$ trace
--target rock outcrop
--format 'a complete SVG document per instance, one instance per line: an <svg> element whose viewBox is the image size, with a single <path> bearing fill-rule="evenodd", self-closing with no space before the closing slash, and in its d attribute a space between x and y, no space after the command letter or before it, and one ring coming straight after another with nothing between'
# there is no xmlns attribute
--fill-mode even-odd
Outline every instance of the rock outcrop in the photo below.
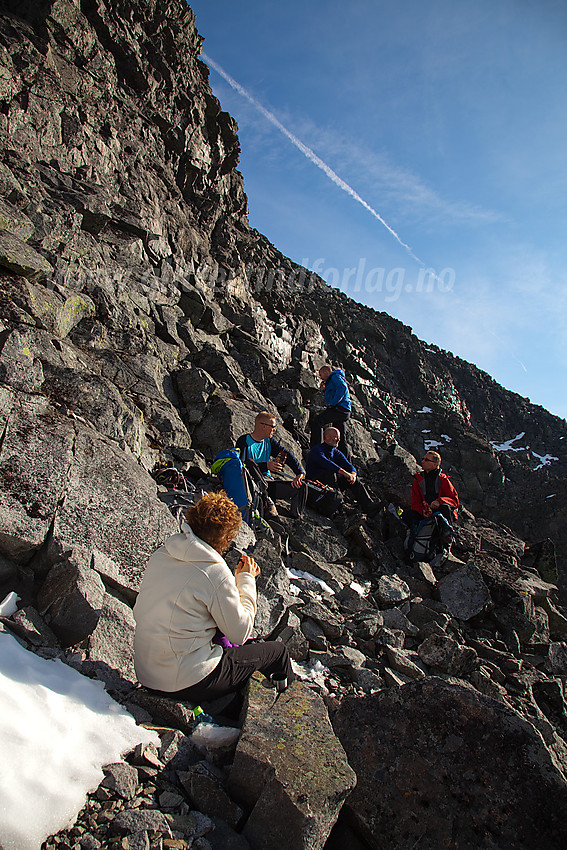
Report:
<svg viewBox="0 0 567 850"><path fill-rule="evenodd" d="M147 557L178 525L166 502L192 497L159 488L151 474L157 461L173 462L198 492L219 485L208 473L213 455L250 429L257 410L273 411L282 443L300 456L307 446L309 409L322 405L316 371L328 359L344 368L353 395L352 446L360 477L389 508L372 518L357 514L333 522L308 511L302 521L281 515L278 532L246 530L242 543L262 564L256 634L285 641L306 681L280 698L274 718L284 740L292 712L305 735L316 725L325 739L318 756L342 752L323 713L323 700L359 780L353 793L329 840L354 827L352 846L465 846L510 847L514 830L528 848L537 827L549 848L563 846L566 837L554 814L565 803L567 624L560 597L567 592L565 510L567 503L567 425L501 386L473 366L422 342L391 316L362 307L285 257L248 224L236 125L211 93L191 10L182 0L170 0L166 17L156 0L4 0L0 14L0 591L18 590L21 609L3 625L46 657L57 657L96 677L138 717L161 726L162 750L131 754L131 771L112 770L65 839L95 849L117 839L142 848L167 838L171 847L260 848L267 829L280 847L322 847L354 778L339 754L332 778L321 764L291 783L293 765L266 732L259 690L252 692L239 750L206 757L188 737L195 725L191 711L136 690L132 662L133 606ZM436 442L464 504L450 560L441 569L404 562L404 529L395 509L404 504L425 440ZM246 792L238 764L252 759L268 779L254 799ZM373 751L377 774L360 764L374 723L384 751ZM269 809L281 805L290 825L288 845ZM380 845L372 823L380 823L389 842ZM512 769L521 793L515 801L509 784Z"/></svg>

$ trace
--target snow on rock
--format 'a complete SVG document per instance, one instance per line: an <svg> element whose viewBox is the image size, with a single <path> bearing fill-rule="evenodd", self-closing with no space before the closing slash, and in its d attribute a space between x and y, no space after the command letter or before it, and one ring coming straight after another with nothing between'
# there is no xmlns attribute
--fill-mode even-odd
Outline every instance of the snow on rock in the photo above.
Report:
<svg viewBox="0 0 567 850"><path fill-rule="evenodd" d="M330 595L335 595L335 591L323 580L313 575L308 572L291 568L287 568L287 574L289 578L301 579L314 582L320 585L324 592L328 593Z"/></svg>
<svg viewBox="0 0 567 850"><path fill-rule="evenodd" d="M47 661L26 650L8 633L0 633L0 797L0 846L6 850L37 850L47 837L72 824L85 801L86 793L95 790L103 778L102 766L116 762L139 743L160 743L157 735L137 726L133 718L106 693L101 682L88 679L58 660Z"/></svg>
<svg viewBox="0 0 567 850"><path fill-rule="evenodd" d="M424 440L424 446L426 451L428 451L435 448L443 446L443 443L440 442L432 439L427 439L429 440Z"/></svg>
<svg viewBox="0 0 567 850"><path fill-rule="evenodd" d="M16 593L12 591L6 596L0 604L0 616L5 617L9 617L17 611L17 603L20 598Z"/></svg>
<svg viewBox="0 0 567 850"><path fill-rule="evenodd" d="M513 438L505 442L499 444L494 441L490 441L490 445L497 451L522 451L527 449L529 447L516 447L512 445L515 442L525 436L525 432L521 432Z"/></svg>
<svg viewBox="0 0 567 850"><path fill-rule="evenodd" d="M424 406L423 408L415 412L418 414L432 413L432 409L428 407Z"/></svg>
<svg viewBox="0 0 567 850"><path fill-rule="evenodd" d="M540 463L533 469L538 470L546 466L550 466L553 461L559 461L558 457L553 456L549 454L544 455L540 455L532 450L532 455L540 460Z"/></svg>

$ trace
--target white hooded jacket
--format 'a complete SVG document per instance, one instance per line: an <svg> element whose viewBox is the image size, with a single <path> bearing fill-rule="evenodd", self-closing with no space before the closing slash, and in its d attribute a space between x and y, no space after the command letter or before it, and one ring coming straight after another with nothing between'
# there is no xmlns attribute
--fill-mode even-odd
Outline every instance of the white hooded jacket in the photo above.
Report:
<svg viewBox="0 0 567 850"><path fill-rule="evenodd" d="M194 534L190 526L184 523L181 532L168 538L149 560L134 609L136 624L134 643L134 660L137 677L141 683L153 689L172 692L197 684L216 668L222 655L223 649L212 642L217 626L232 643L243 644L252 632L256 610L256 579L249 573L240 573L235 577L220 554Z"/></svg>

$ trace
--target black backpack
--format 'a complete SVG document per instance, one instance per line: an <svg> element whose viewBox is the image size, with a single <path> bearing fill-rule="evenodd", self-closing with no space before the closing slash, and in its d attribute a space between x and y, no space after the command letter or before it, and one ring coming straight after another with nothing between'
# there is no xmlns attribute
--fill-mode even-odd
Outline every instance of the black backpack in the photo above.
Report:
<svg viewBox="0 0 567 850"><path fill-rule="evenodd" d="M443 565L447 559L450 551L450 547L454 534L453 528L444 516L436 510L431 516L420 521L409 533L407 544L407 554L410 561L426 561L433 567L438 567Z"/></svg>

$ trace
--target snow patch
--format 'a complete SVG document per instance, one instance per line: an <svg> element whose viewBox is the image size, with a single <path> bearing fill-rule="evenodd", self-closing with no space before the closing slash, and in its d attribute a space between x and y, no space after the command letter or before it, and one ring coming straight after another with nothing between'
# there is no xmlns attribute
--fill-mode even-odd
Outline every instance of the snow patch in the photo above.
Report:
<svg viewBox="0 0 567 850"><path fill-rule="evenodd" d="M335 595L335 592L321 579L307 572L291 568L287 568L287 574L289 578L301 579L316 582L320 585L323 591L331 595Z"/></svg>
<svg viewBox="0 0 567 850"><path fill-rule="evenodd" d="M105 692L102 682L88 679L59 660L45 660L25 649L9 633L0 633L0 797L0 846L7 850L37 850L47 837L72 824L85 802L86 794L95 790L103 779L102 766L116 762L139 743L160 745L157 734L137 726L132 716Z"/></svg>
<svg viewBox="0 0 567 850"><path fill-rule="evenodd" d="M320 687L323 692L328 693L328 690L325 684L325 677L330 675L330 670L319 661L310 666L307 662L303 663L296 662L292 659L292 668L295 674L301 679L305 681L310 681L315 683Z"/></svg>
<svg viewBox="0 0 567 850"><path fill-rule="evenodd" d="M421 414L430 413L432 412L432 409L428 407L424 406L421 410L416 411L417 414Z"/></svg>
<svg viewBox="0 0 567 850"><path fill-rule="evenodd" d="M536 452L532 450L532 455L539 459L540 461L539 465L534 468L534 471L538 470L546 466L550 466L553 461L557 461L560 460L556 457L548 454L544 455L540 455L536 453Z"/></svg>
<svg viewBox="0 0 567 850"><path fill-rule="evenodd" d="M522 451L527 449L529 447L514 447L512 444L518 440L525 436L525 432L521 432L513 438L503 443L498 444L494 441L490 441L490 445L497 451Z"/></svg>
<svg viewBox="0 0 567 850"><path fill-rule="evenodd" d="M441 442L431 439L427 440L424 440L424 446L426 451L428 451L435 448L444 446Z"/></svg>

